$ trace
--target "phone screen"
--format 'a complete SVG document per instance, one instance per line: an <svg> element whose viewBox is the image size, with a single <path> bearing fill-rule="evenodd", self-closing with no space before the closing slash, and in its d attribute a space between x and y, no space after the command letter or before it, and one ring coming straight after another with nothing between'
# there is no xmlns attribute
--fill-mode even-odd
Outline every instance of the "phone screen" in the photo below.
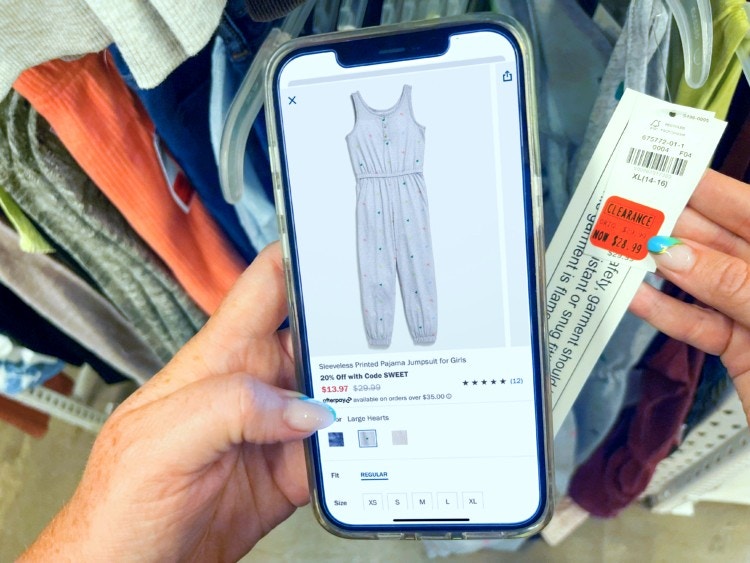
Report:
<svg viewBox="0 0 750 563"><path fill-rule="evenodd" d="M293 54L278 69L275 82L284 191L285 218L297 317L301 368L306 392L336 409L336 423L312 437L312 460L320 512L339 529L449 529L520 528L539 518L546 506L547 479L542 414L543 383L534 231L522 65L517 45L506 32L481 28L434 31L444 43L437 53L387 61L368 61L379 45L334 44ZM364 54L359 63L347 59L344 51Z"/></svg>

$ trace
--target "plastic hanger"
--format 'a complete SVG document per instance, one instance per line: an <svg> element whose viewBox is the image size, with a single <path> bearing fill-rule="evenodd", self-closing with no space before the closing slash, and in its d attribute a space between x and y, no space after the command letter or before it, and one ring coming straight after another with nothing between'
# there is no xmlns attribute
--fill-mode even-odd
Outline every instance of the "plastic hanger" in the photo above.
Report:
<svg viewBox="0 0 750 563"><path fill-rule="evenodd" d="M357 29L361 27L363 22L367 4L367 0L342 0L340 5L337 26L338 31Z"/></svg>
<svg viewBox="0 0 750 563"><path fill-rule="evenodd" d="M675 18L683 47L685 82L692 88L696 89L702 87L709 74L713 44L713 27L711 7L709 0L666 0Z"/></svg>
<svg viewBox="0 0 750 563"><path fill-rule="evenodd" d="M314 34L330 32L335 29L338 17L340 0L318 0L315 5L312 29Z"/></svg>
<svg viewBox="0 0 750 563"><path fill-rule="evenodd" d="M468 0L404 0L400 14L400 22L438 18L442 16L448 16L462 14L467 11Z"/></svg>
<svg viewBox="0 0 750 563"><path fill-rule="evenodd" d="M400 19L401 22L407 22L415 20L417 16L418 9L417 4L417 0L404 0L402 7Z"/></svg>
<svg viewBox="0 0 750 563"><path fill-rule="evenodd" d="M447 0L444 14L447 16L457 15L465 13L467 9L468 0Z"/></svg>
<svg viewBox="0 0 750 563"><path fill-rule="evenodd" d="M402 10L403 0L383 0L381 12L381 25L393 24L399 21L400 15Z"/></svg>
<svg viewBox="0 0 750 563"><path fill-rule="evenodd" d="M444 15L445 3L443 0L422 0L419 4L419 11L417 17L420 20L436 18Z"/></svg>
<svg viewBox="0 0 750 563"><path fill-rule="evenodd" d="M228 203L235 204L241 200L244 188L244 158L248 136L255 120L263 105L265 92L264 83L264 75L267 61L279 45L299 35L316 1L308 0L285 18L281 28L273 28L259 49L230 107L226 117L220 145L218 163L220 184L223 196Z"/></svg>

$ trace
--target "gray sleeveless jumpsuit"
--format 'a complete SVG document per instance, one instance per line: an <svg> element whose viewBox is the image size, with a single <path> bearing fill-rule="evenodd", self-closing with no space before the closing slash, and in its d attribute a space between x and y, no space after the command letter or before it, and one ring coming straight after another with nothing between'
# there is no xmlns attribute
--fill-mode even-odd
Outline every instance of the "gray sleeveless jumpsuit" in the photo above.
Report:
<svg viewBox="0 0 750 563"><path fill-rule="evenodd" d="M396 279L399 279L408 327L415 343L430 344L435 343L437 328L437 300L427 198L423 173L424 127L418 124L413 116L410 85L404 85L400 98L391 109L379 110L368 107L358 91L352 94L356 123L346 139L357 183L357 227L359 274L364 323L368 342L372 346L390 346L394 318Z"/></svg>

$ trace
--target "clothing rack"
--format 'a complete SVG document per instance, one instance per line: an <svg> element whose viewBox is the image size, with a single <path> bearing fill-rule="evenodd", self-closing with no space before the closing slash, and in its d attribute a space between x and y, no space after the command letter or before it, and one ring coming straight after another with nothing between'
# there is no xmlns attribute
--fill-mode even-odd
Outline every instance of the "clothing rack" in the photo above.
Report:
<svg viewBox="0 0 750 563"><path fill-rule="evenodd" d="M692 430L673 453L659 464L649 486L640 499L656 513L692 514L693 504L700 501L723 498L722 490L739 480L750 483L750 476L742 471L750 466L750 431L736 393L732 393L717 406L714 412ZM90 381L91 374L85 369L78 374L73 396L69 397L42 387L38 387L9 398L92 432L98 432L111 411L111 403L101 410L90 405L90 394L83 390ZM737 498L750 504L750 494Z"/></svg>
<svg viewBox="0 0 750 563"><path fill-rule="evenodd" d="M108 403L101 411L89 404L94 395L94 390L101 384L101 380L96 372L88 365L83 365L74 377L75 381L71 397L40 385L12 395L0 392L0 394L12 400L78 427L97 434L114 408L114 403ZM76 370L72 366L68 366L66 373Z"/></svg>
<svg viewBox="0 0 750 563"><path fill-rule="evenodd" d="M743 504L750 504L750 495L728 495L720 492L722 488L750 485L750 475L745 471L750 465L750 431L740 400L732 388L731 393L719 404L710 416L696 426L685 438L679 448L659 464L653 477L642 497L643 501L653 512L686 515L692 515L694 503L705 500L721 500L725 503L727 498Z"/></svg>

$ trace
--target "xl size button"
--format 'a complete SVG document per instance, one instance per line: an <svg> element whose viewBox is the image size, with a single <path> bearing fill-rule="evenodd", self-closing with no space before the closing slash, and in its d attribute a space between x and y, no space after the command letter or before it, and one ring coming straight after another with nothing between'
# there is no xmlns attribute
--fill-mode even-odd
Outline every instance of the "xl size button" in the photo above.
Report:
<svg viewBox="0 0 750 563"><path fill-rule="evenodd" d="M481 492L465 492L462 494L463 506L464 509L481 508L483 505L483 497Z"/></svg>

